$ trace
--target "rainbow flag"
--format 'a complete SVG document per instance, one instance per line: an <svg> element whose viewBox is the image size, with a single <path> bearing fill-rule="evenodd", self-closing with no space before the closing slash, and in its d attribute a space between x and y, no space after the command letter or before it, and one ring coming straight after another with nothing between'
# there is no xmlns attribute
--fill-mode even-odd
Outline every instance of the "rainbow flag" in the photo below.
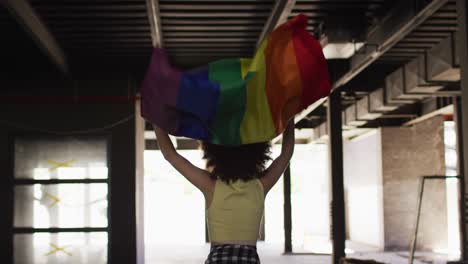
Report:
<svg viewBox="0 0 468 264"><path fill-rule="evenodd" d="M225 59L209 63L207 66L184 72L171 66L167 54L163 49L155 48L141 89L142 103L142 116L150 122L166 130L169 134L203 140L222 145L237 145L269 141L284 131L288 121L301 111L322 97L329 96L330 86L327 65L319 42L306 31L307 17L303 15L298 15L270 33L261 44L253 58L241 58Z"/></svg>

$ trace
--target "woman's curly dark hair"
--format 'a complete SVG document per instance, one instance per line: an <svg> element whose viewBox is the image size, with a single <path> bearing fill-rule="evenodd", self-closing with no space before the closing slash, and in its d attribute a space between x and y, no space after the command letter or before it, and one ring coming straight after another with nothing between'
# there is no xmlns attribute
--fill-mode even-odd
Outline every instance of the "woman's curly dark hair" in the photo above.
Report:
<svg viewBox="0 0 468 264"><path fill-rule="evenodd" d="M249 180L262 177L264 173L267 161L271 160L271 146L269 142L258 143L235 146L226 146L218 145L207 142L201 142L201 146L204 153L202 158L206 160L206 166L211 172L211 178L215 179L219 179L229 184L238 180L248 181Z"/></svg>

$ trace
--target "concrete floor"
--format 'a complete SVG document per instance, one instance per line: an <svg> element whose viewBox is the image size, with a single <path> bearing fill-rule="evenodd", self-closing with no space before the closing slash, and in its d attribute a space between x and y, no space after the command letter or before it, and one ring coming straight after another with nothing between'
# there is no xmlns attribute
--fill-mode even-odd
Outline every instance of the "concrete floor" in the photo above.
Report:
<svg viewBox="0 0 468 264"><path fill-rule="evenodd" d="M157 244L153 245L146 245L146 263L151 264L200 264L204 263L206 257L209 251L209 245L166 245ZM279 264L327 264L331 263L331 257L328 255L313 255L309 254L291 255L283 255L283 245L275 245L263 243L258 243L258 249L259 255L262 262L268 264L272 263ZM361 253L348 254L348 257L360 259L371 259L390 264L408 264L408 252L369 252ZM441 264L446 263L446 257L442 255L438 255L431 253L418 253L414 264Z"/></svg>

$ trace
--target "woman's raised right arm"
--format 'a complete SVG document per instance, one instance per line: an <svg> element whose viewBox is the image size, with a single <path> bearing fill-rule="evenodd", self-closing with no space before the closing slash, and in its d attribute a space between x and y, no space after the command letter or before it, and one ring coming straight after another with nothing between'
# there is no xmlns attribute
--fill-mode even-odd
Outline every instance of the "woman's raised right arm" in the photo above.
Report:
<svg viewBox="0 0 468 264"><path fill-rule="evenodd" d="M267 194L270 189L274 186L284 172L287 167L292 156L294 151L295 139L294 124L294 120L291 120L283 133L282 146L281 153L272 163L266 171L266 173L260 180L263 184L265 195Z"/></svg>

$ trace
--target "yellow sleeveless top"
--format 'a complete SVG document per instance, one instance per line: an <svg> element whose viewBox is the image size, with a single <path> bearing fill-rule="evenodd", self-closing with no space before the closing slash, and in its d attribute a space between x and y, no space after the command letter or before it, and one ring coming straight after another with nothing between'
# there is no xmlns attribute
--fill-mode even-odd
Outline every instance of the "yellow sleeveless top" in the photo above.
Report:
<svg viewBox="0 0 468 264"><path fill-rule="evenodd" d="M216 181L213 197L212 201L207 210L207 218L209 237L211 242L242 241L257 241L260 225L264 210L264 192L262 183L257 179L246 182L241 180L228 184L220 180Z"/></svg>

